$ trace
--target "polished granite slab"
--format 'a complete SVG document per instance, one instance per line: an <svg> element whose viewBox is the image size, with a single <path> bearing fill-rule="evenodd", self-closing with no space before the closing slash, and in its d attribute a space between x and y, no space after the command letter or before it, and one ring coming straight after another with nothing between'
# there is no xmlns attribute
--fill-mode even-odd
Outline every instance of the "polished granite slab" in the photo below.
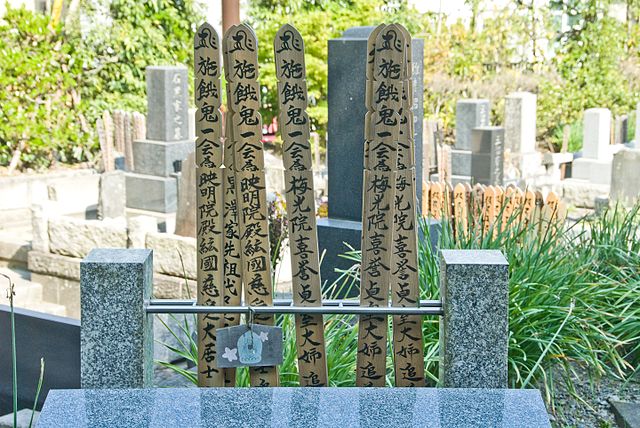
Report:
<svg viewBox="0 0 640 428"><path fill-rule="evenodd" d="M454 428L483 427L528 428L551 427L539 390L479 389L385 388L158 388L152 389L109 390L53 390L49 392L38 423L39 428L124 427L288 427L441 427Z"/></svg>

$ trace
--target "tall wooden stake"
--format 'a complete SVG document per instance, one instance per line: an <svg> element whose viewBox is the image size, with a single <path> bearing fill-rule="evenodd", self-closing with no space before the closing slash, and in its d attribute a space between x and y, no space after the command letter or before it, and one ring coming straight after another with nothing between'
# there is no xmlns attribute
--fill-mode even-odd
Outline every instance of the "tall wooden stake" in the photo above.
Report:
<svg viewBox="0 0 640 428"><path fill-rule="evenodd" d="M231 117L234 152L234 165L236 172L236 186L238 197L240 239L243 265L242 272L245 300L250 306L272 306L272 285L266 193L262 139L262 121L260 113L260 87L258 81L258 60L257 39L252 29L247 24L241 24L230 29L225 35L224 40L229 66L228 75L233 116ZM250 369L251 386L278 386L279 382L277 367L258 367ZM255 316L255 323L272 325L275 317L268 315Z"/></svg>
<svg viewBox="0 0 640 428"><path fill-rule="evenodd" d="M411 108L413 98L412 83L412 70L411 37L407 30L401 25L395 25L402 35L405 60L402 75L402 100L400 114L400 128L397 152L397 170L395 174L395 209L393 227L391 269L391 305L403 307L419 306L418 259L417 232L414 139L414 118ZM393 316L393 338L395 386L425 386L424 371L422 317L414 315Z"/></svg>
<svg viewBox="0 0 640 428"><path fill-rule="evenodd" d="M221 115L219 109L221 103L220 86L220 57L218 36L215 31L207 22L198 29L194 43L195 104L198 110L196 114L196 132L197 222L197 262L198 304L217 306L223 303L223 214L222 210L223 194L222 148L221 135ZM221 326L222 317L217 314L199 314L198 319L198 386L223 386L223 372L216 365L216 329Z"/></svg>
<svg viewBox="0 0 640 428"><path fill-rule="evenodd" d="M365 117L368 143L365 158L364 187L364 202L360 299L360 304L366 306L388 306L389 286L391 280L393 223L395 201L394 196L398 155L404 78L406 41L402 30L393 24L373 33L370 37L375 37L375 43L369 41L368 45L374 47L373 72L369 77L368 113ZM368 316L360 316L359 325L356 386L384 386L386 378L387 316Z"/></svg>
<svg viewBox="0 0 640 428"><path fill-rule="evenodd" d="M242 285L242 264L237 193L236 177L234 157L234 142L232 121L233 113L232 98L230 92L230 85L226 84L227 98L227 111L225 116L224 163L224 237L224 305L237 306L241 305ZM225 368L224 373L224 385L232 387L236 385L236 368ZM236 314L225 314L224 321L224 327L239 325L240 316ZM223 43L223 56L225 80L229 82L228 70L230 69L227 51Z"/></svg>
<svg viewBox="0 0 640 428"><path fill-rule="evenodd" d="M291 261L293 273L292 277L293 301L296 306L322 306L315 210L315 199L311 158L309 118L306 112L307 104L306 76L303 39L297 30L286 23L277 33L274 42L274 49L280 113L280 128L283 141L283 158L285 170L286 194ZM328 386L323 324L323 315L296 315L296 333L298 358L300 386Z"/></svg>

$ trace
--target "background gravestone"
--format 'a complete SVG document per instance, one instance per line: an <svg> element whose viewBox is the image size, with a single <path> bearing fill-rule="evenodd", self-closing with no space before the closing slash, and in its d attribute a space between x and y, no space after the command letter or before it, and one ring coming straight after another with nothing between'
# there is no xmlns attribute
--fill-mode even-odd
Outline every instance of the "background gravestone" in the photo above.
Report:
<svg viewBox="0 0 640 428"><path fill-rule="evenodd" d="M503 185L504 145L504 128L492 126L473 128L471 136L471 172L473 183L478 183L486 185Z"/></svg>
<svg viewBox="0 0 640 428"><path fill-rule="evenodd" d="M618 202L627 205L631 205L636 202L640 196L640 150L636 149L627 149L621 151L614 155L611 179L610 200Z"/></svg>
<svg viewBox="0 0 640 428"><path fill-rule="evenodd" d="M175 234L190 237L196 237L196 177L195 152L191 152L182 163L182 170L178 180L178 196Z"/></svg>
<svg viewBox="0 0 640 428"><path fill-rule="evenodd" d="M191 152L195 150L194 141L189 138L188 103L188 75L187 68L182 66L153 66L146 69L148 111L146 129L146 139L133 141L133 172L127 174L127 207L163 213L174 213L177 208L177 182L175 173L179 171L179 164Z"/></svg>
<svg viewBox="0 0 640 428"><path fill-rule="evenodd" d="M614 152L617 147L610 144L611 140L611 120L612 118L610 110L605 108L593 108L585 111L583 121L583 146L582 150L583 156L572 163L572 178L587 180L592 183L597 184L610 184L611 179L612 161Z"/></svg>
<svg viewBox="0 0 640 428"><path fill-rule="evenodd" d="M505 160L505 175L511 168L514 173L504 177L505 181L518 182L522 183L528 178L544 174L545 170L542 166L542 154L536 151L536 122L537 98L535 94L528 92L515 92L508 95L505 99L505 110L504 123L505 133L504 138Z"/></svg>
<svg viewBox="0 0 640 428"><path fill-rule="evenodd" d="M457 101L456 108L456 125L455 146L450 150L451 173L451 185L455 185L461 182L470 182L472 178L471 165L471 134L473 129L479 127L489 125L490 103L488 99L462 99ZM433 180L438 181L445 179L436 174Z"/></svg>
<svg viewBox="0 0 640 428"><path fill-rule="evenodd" d="M97 213L98 219L125 217L126 194L124 171L118 170L101 173L99 184L99 196Z"/></svg>
<svg viewBox="0 0 640 428"><path fill-rule="evenodd" d="M320 253L326 251L321 267L322 282L330 284L339 277L334 268L348 269L353 263L338 256L349 250L343 243L347 243L356 249L360 249L361 232L364 137L365 98L367 45L368 37L374 27L355 27L346 30L340 38L328 40L328 131L327 152L328 174L328 218L318 219L318 237ZM412 39L413 71L413 96L412 109L414 116L415 160L422 160L423 142L422 132L423 104L423 57L424 41L420 39ZM416 192L420 201L422 193L422 162L416 161Z"/></svg>

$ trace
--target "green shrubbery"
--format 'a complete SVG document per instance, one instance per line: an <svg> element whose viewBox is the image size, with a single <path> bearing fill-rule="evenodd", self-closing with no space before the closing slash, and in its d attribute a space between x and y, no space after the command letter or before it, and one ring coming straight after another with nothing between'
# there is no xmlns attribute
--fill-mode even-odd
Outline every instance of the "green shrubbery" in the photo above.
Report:
<svg viewBox="0 0 640 428"><path fill-rule="evenodd" d="M10 8L5 17L5 22L0 24L0 101L0 165L7 165L15 154L19 153L24 166L47 166L56 161L75 162L86 160L91 154L92 142L89 136L90 130L81 103L80 84L82 73L82 63L77 60L76 45L67 42L59 28L53 29L49 27L49 18L43 15Z"/></svg>
<svg viewBox="0 0 640 428"><path fill-rule="evenodd" d="M191 64L193 31L201 15L193 0L83 0L79 12L80 16L69 16L60 24L54 28L50 18L43 14L9 7L0 28L0 147L0 166L8 165L15 153L20 155L20 168L36 168L47 167L57 162L73 163L91 160L98 147L94 123L104 110L126 109L146 111L145 69L148 65L169 64Z"/></svg>

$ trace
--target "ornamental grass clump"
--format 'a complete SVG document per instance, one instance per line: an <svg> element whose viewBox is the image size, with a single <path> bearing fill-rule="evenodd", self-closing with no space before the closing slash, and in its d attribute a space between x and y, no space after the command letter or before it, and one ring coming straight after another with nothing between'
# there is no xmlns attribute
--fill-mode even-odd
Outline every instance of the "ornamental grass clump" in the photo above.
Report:
<svg viewBox="0 0 640 428"><path fill-rule="evenodd" d="M467 234L455 234L456 225L441 221L438 246L442 249L496 249L502 251L509 262L510 303L509 308L509 386L515 388L542 387L547 401L553 405L555 375L569 375L575 364L585 367L595 376L613 376L624 380L637 375L640 352L640 204L630 209L616 207L597 216L584 217L571 225L523 222L519 212L515 212L504 224L484 230L471 228ZM353 386L355 382L355 366L357 346L357 321L355 316L326 315L325 320L326 352L331 386ZM422 299L439 299L439 256L430 244L430 218L419 219L419 279ZM298 385L296 364L295 325L292 315L276 316L276 323L283 328L284 344L284 361L280 368L282 386ZM423 326L427 385L438 386L439 317L424 317ZM341 273L339 280L327 287L324 298L333 298L346 289L359 286L360 251L348 249L342 256L353 262L353 267ZM195 341L191 340L183 350L175 350L177 354L194 363L197 357ZM394 384L391 344L387 345L387 386ZM248 385L247 369L239 369L238 386ZM195 374L189 371L188 376L195 383ZM391 317L389 317L389 334L391 338Z"/></svg>

